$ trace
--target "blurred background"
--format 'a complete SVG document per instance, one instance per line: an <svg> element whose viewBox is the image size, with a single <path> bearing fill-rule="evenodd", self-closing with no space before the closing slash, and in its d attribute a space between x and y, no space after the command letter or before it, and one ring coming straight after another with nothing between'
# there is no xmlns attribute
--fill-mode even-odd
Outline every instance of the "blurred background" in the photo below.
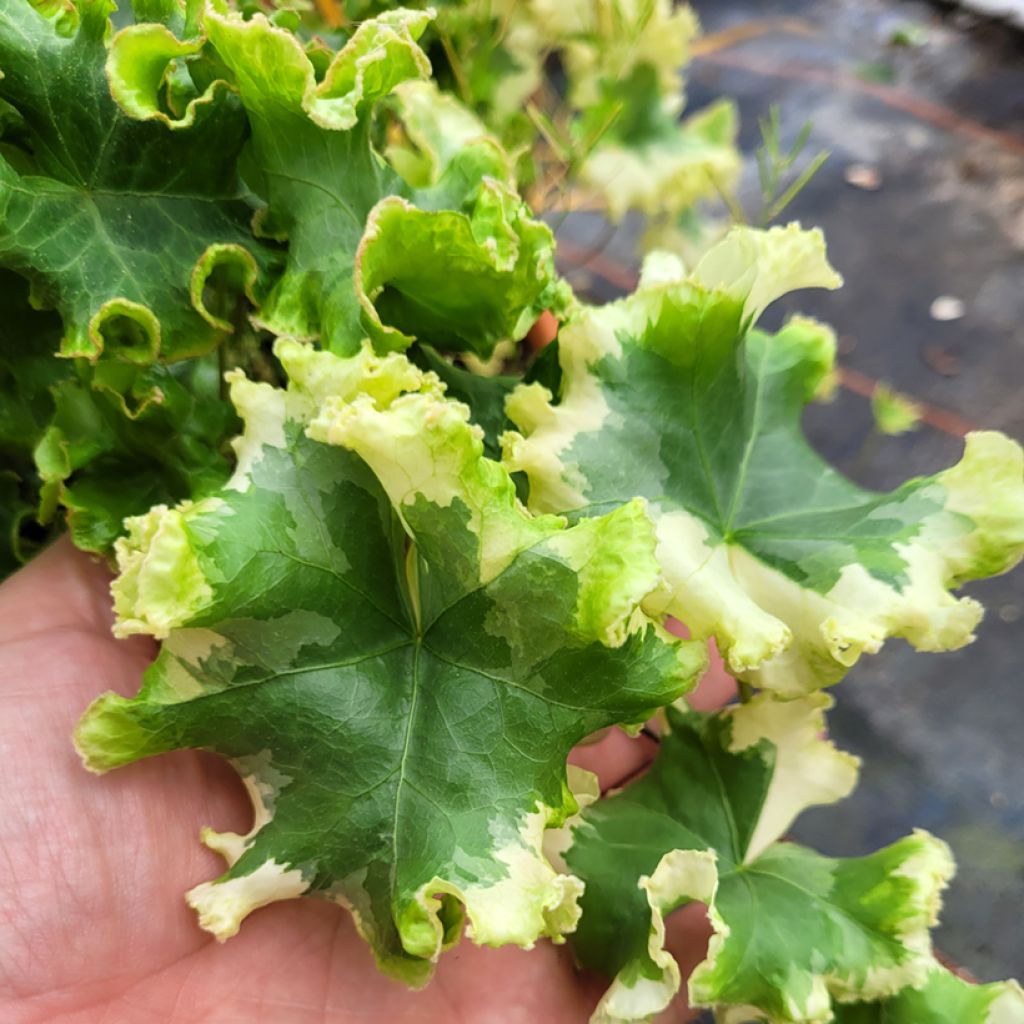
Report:
<svg viewBox="0 0 1024 1024"><path fill-rule="evenodd" d="M805 423L812 444L848 475L865 486L888 490L912 475L935 472L959 458L966 431L991 427L1024 439L1024 1L978 0L966 5L884 0L694 0L705 32L688 71L688 114L725 95L738 101L745 163L739 201L755 209L759 187L753 152L761 142L758 123L777 104L783 145L794 140L809 120L808 157L827 149L831 156L781 216L824 228L832 261L847 281L839 292L801 292L769 312L767 327L798 309L833 324L840 338L841 385L831 404L810 408ZM866 758L861 784L850 800L805 814L794 836L836 856L866 853L920 826L950 842L959 866L935 941L945 956L986 982L1024 971L1024 697L1024 575L1018 573L966 588L988 608L975 645L944 655L917 654L901 641L890 641L880 655L864 658L836 694L831 730L838 745ZM629 218L614 232L596 214L572 213L557 219L564 270L577 288L611 299L635 283L640 222ZM881 382L917 402L923 420L914 431L884 439L876 430L869 397Z"/></svg>

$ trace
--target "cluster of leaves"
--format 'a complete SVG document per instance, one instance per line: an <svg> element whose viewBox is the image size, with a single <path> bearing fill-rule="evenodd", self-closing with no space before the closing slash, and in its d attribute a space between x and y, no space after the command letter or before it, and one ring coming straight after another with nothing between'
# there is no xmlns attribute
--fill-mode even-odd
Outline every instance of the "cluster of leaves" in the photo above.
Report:
<svg viewBox="0 0 1024 1024"><path fill-rule="evenodd" d="M488 357L498 339L520 335L543 309L562 307L566 293L554 276L552 233L531 217L514 190L508 157L482 129L453 150L438 153L413 185L380 158L371 141L375 108L401 81L428 77L431 66L415 41L429 20L424 13L398 11L362 26L335 55L259 18L245 21L225 7L167 0L137 5L147 19L113 33L111 0L36 5L19 0L0 11L0 101L4 115L0 160L0 266L17 273L2 276L4 375L19 395L10 428L16 478L8 481L15 532L38 489L44 520L57 502L64 505L77 544L95 552L109 549L124 517L159 502L203 497L224 482L230 471L227 442L239 422L220 394L220 371L236 364L275 379L267 331L318 340L329 351L354 353L367 333L382 349L405 348L415 339ZM55 309L64 327L37 312ZM48 358L54 348L65 361L61 369ZM258 318L247 319L247 305L259 304Z"/></svg>
<svg viewBox="0 0 1024 1024"><path fill-rule="evenodd" d="M536 210L598 206L616 222L631 210L648 216L648 240L667 237L701 239L708 231L694 211L700 201L732 197L740 165L736 144L737 114L728 99L681 120L685 105L683 74L700 28L692 9L668 0L448 0L437 5L436 17L423 40L435 68L435 82L396 94L395 104L401 115L392 128L392 146L416 146L416 135L403 130L410 107L444 104L446 93L475 113L512 156L518 182ZM294 26L327 35L398 6L388 0L319 0L314 4L252 0L253 9L271 10ZM425 0L408 6L427 7Z"/></svg>
<svg viewBox="0 0 1024 1024"><path fill-rule="evenodd" d="M79 547L116 556L115 632L163 641L136 697L103 694L84 714L74 739L87 767L99 772L180 747L213 749L234 764L251 794L256 818L248 834L203 832L228 869L187 894L203 928L227 939L250 911L278 899L312 896L347 907L382 969L414 986L427 982L438 956L463 935L490 946L572 938L579 959L613 978L595 1021L648 1020L672 1000L681 975L664 942L665 915L684 902L706 902L715 934L688 994L725 1022L987 1024L1024 1021L1024 994L1012 983L970 988L937 967L928 936L953 865L943 843L919 832L867 857L837 860L780 840L804 807L839 800L854 787L858 764L822 739L827 687L892 635L931 651L967 644L982 609L951 589L1010 568L1024 553L1024 454L998 433L972 434L960 464L882 495L855 487L819 459L800 434L801 409L830 385L835 342L826 326L798 317L773 335L755 327L764 308L791 289L838 286L817 231L737 228L689 269L669 253L651 255L636 293L602 308L580 303L554 271L552 236L517 195L515 162L471 110L435 90L420 38L430 14L392 9L331 40L301 40L286 24L215 0L136 0L134 19L107 0L12 0L0 10L0 336L4 525L16 531L39 490L44 516L64 515ZM655 715L664 731L658 763L622 793L599 797L593 778L565 767L571 746L609 725L634 730ZM557 343L518 379L472 373L549 309L564 322ZM700 675L713 636L750 699L713 715L690 712L684 698ZM680 642L663 627L669 614L686 623L694 639Z"/></svg>

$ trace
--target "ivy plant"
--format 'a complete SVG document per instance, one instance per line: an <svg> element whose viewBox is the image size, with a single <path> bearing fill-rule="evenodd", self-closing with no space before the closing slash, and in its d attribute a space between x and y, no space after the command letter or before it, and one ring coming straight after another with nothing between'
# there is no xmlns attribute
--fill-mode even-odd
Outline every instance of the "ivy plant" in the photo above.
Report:
<svg viewBox="0 0 1024 1024"><path fill-rule="evenodd" d="M248 833L202 831L226 870L185 894L203 929L228 940L260 906L295 897L330 900L351 916L382 971L414 987L428 983L438 959L461 940L494 946L570 941L578 962L609 977L594 1022L653 1020L685 983L665 941L667 915L688 902L704 903L713 934L686 995L725 1024L1024 1023L1024 996L1014 982L969 986L940 967L929 938L954 864L945 843L920 830L861 858L831 858L785 839L805 807L842 800L855 786L859 763L826 739L827 688L892 635L936 652L969 643L982 609L959 585L1008 570L1024 555L1024 456L1015 441L990 431L970 435L957 465L881 494L853 485L807 445L800 413L833 382L835 338L828 326L797 316L773 334L757 326L770 303L797 288L840 286L817 230L737 227L695 261L662 250L649 256L636 292L606 306L587 305L556 273L552 232L521 198L522 160L494 119L534 94L498 58L490 106L439 87L426 49L448 53L441 74L475 80L477 54L459 46L455 26L482 16L479 5L352 11L361 18L310 36L293 12L219 0L139 0L127 11L106 0L10 0L0 10L0 511L3 568L28 555L48 524L114 565L115 635L149 634L160 646L134 697L99 693L72 737L86 768L99 773L185 747L223 756L246 784L255 817ZM690 14L666 4L536 3L505 9L503 47L564 48L575 132L620 113L619 140L673 147L678 32L692 30ZM618 792L566 763L574 745L611 727L661 737L656 763ZM688 704L712 638L742 685L740 703L701 713ZM534 360L517 343L544 311L561 321L557 343ZM675 217L665 191L623 189L621 204Z"/></svg>

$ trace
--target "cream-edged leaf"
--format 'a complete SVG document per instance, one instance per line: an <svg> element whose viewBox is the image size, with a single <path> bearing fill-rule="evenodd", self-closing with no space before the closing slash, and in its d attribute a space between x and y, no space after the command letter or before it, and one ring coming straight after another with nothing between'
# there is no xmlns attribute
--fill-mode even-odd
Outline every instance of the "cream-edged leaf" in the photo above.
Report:
<svg viewBox="0 0 1024 1024"><path fill-rule="evenodd" d="M1024 1020L1024 990L1014 981L978 985L967 983L936 963L922 986L915 988L908 988L893 997L876 1003L844 1005L837 1008L834 1024L1022 1024ZM726 1018L722 1024L731 1024Z"/></svg>
<svg viewBox="0 0 1024 1024"><path fill-rule="evenodd" d="M666 1007L679 987L679 970L664 944L664 917L678 906L694 901L706 903L713 934L708 951L689 979L689 1004L714 1008L729 1021L759 1020L779 1024L825 1024L843 1001L880 999L924 982L932 966L929 928L935 923L941 891L954 869L946 844L920 831L873 854L851 859L828 858L802 846L776 840L799 808L840 798L852 787L854 767L824 739L809 736L810 724L820 725L821 696L794 701L792 713L778 717L766 694L760 701L710 716L670 709L658 759L647 774L621 792L590 804L572 830L573 843L563 853L566 866L585 883L580 925L572 941L582 961L614 978L594 1020L603 1022L646 1021Z"/></svg>
<svg viewBox="0 0 1024 1024"><path fill-rule="evenodd" d="M250 233L252 210L237 167L248 129L241 105L224 87L203 94L173 134L164 120L135 121L115 102L106 73L111 43L110 3L97 2L57 5L66 17L48 18L45 7L25 0L9 0L0 11L0 100L19 116L18 130L6 134L0 161L0 263L31 280L35 305L55 308L64 320L63 355L98 359L103 352L128 361L177 360L210 350L233 331L223 314L252 300L275 264L276 256ZM122 31L147 37L170 35L163 25L143 23ZM222 309L210 311L203 300L206 285L220 288ZM139 68L147 62L137 53Z"/></svg>
<svg viewBox="0 0 1024 1024"><path fill-rule="evenodd" d="M665 589L648 607L674 614L699 636L714 635L734 675L789 697L836 682L862 654L876 652L888 636L903 636L920 650L947 650L969 643L982 611L977 602L948 593L966 581L1005 571L1024 553L1024 459L1018 444L994 432L969 434L962 462L942 474L911 480L890 494L867 491L845 479L810 448L801 431L802 408L831 383L836 341L828 327L798 317L773 336L750 327L767 305L793 287L836 286L840 281L827 263L820 234L791 226L766 232L737 228L687 275L670 258L657 256L636 294L604 307L583 309L560 333L561 391L557 398L537 384L521 386L506 402L507 415L520 428L503 439L506 466L529 475L529 505L537 511L575 514L607 509L640 495L648 500L657 528Z"/></svg>
<svg viewBox="0 0 1024 1024"><path fill-rule="evenodd" d="M398 167L424 186L420 193L381 158L372 146L375 106L405 82L407 91L430 73L429 61L417 42L432 12L397 9L361 23L320 75L297 37L258 14L247 21L217 3L205 16L206 31L246 109L253 135L254 181L267 200L266 222L288 243L287 267L260 307L259 322L275 332L320 340L325 348L348 355L357 352L367 332L381 350L406 348L413 338L487 356L499 340L518 337L553 300L557 290L551 231L531 217L508 183L508 159L493 140L482 139L452 154L423 156L430 166L419 175L400 159ZM429 131L412 129L416 142L429 149Z"/></svg>
<svg viewBox="0 0 1024 1024"><path fill-rule="evenodd" d="M566 781L567 751L587 734L615 723L638 722L691 686L704 661L701 645L673 643L640 612L640 602L657 581L653 530L640 501L570 527L559 517L533 517L520 505L506 471L486 457L464 406L444 398L439 381L396 354L377 356L367 346L348 360L286 340L276 351L291 380L287 391L232 375L232 397L247 429L236 445L240 469L225 488L197 503L158 508L134 521L117 549L120 574L113 587L120 634L146 632L164 640L136 698L104 694L86 711L75 736L88 768L103 771L162 751L191 747L214 750L234 763L253 797L257 821L248 836L205 830L203 839L229 862L225 874L188 894L202 925L222 939L234 934L246 914L268 902L302 895L332 900L348 908L384 971L415 985L425 982L440 951L457 940L465 918L474 942L530 946L543 935L558 941L576 925L580 883L555 871L541 853L544 831L577 810Z"/></svg>

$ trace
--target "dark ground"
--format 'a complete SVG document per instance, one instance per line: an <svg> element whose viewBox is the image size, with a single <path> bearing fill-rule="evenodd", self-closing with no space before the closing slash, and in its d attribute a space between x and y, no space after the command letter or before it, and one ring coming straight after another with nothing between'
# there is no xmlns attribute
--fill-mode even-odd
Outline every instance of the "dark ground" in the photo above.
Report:
<svg viewBox="0 0 1024 1024"><path fill-rule="evenodd" d="M931 4L890 0L696 0L707 34L754 22L757 36L731 41L697 58L690 71L689 110L727 94L738 100L743 124L741 146L748 155L758 144L757 118L779 104L785 141L793 139L806 119L814 121L808 150L830 149L831 159L782 217L824 227L832 260L847 281L841 292L801 292L775 315L801 310L832 323L839 333L844 385L834 403L810 409L805 422L812 444L864 485L889 489L909 476L935 471L959 459L965 429L996 428L1024 441L1024 38L1003 27L972 24ZM917 654L901 641L891 641L879 656L865 658L837 690L831 730L839 745L865 758L861 786L843 805L807 813L795 836L835 856L865 853L921 826L949 841L960 871L948 893L936 944L946 955L984 981L1024 973L1024 667L1021 663L1024 571L968 588L989 609L974 646L944 655ZM877 441L866 395L879 379L928 406L930 424L901 437ZM578 283L609 299L629 281L635 235L628 225L580 273ZM562 225L570 250L585 251L602 229L580 214ZM947 294L963 301L966 315L952 323L935 321L928 312L934 299ZM851 186L845 174L856 163L876 170L881 186L873 191ZM890 44L893 31L908 25L924 27L923 45L907 48ZM749 208L757 203L756 177L749 161L742 194Z"/></svg>

